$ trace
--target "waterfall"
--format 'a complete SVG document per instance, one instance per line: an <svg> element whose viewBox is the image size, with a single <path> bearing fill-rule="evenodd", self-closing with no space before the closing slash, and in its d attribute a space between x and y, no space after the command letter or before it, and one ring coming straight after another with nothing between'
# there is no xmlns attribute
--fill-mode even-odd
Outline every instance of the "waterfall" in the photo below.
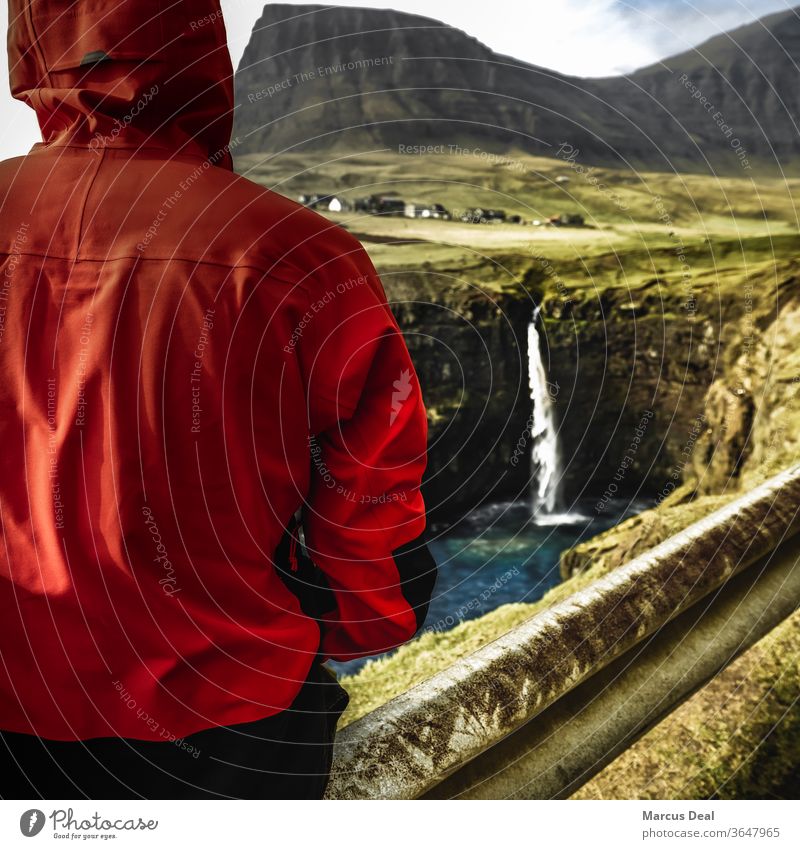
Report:
<svg viewBox="0 0 800 849"><path fill-rule="evenodd" d="M531 465L533 485L533 516L546 516L554 514L560 506L559 487L562 474L554 405L541 352L539 334L537 328L540 310L537 305L528 331L529 383L533 406L531 434Z"/></svg>

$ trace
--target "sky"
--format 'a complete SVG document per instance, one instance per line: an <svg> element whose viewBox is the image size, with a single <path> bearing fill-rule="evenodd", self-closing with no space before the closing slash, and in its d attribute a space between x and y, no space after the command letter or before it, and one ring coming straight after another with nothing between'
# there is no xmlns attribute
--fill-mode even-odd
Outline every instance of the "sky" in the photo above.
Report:
<svg viewBox="0 0 800 849"><path fill-rule="evenodd" d="M361 0L357 2L330 2L325 5L353 5L395 9L431 16L467 32L496 51L530 63L578 76L602 76L627 72L688 49L714 35L770 13L794 7L799 0L487 0L469 3L464 0ZM11 99L7 85L0 87L0 159L25 153L40 137L33 111ZM238 63L254 24L264 5L263 0L221 0L234 66ZM4 32L7 25L7 3L0 0L0 27ZM3 68L7 67L4 38L0 40Z"/></svg>

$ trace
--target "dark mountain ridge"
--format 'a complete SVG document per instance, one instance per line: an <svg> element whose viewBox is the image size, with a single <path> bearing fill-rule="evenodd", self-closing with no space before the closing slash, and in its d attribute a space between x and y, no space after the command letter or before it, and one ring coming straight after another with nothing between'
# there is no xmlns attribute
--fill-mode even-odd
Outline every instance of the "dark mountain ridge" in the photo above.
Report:
<svg viewBox="0 0 800 849"><path fill-rule="evenodd" d="M426 145L479 146L489 151L518 151L553 156L565 144L578 151L581 162L663 170L735 172L776 165L786 168L800 160L800 71L800 18L794 10L778 13L716 37L687 52L626 76L597 79L571 77L496 53L476 39L435 19L391 10L307 5L268 4L255 26L236 75L237 104L235 133L239 152L274 152L286 150L336 150L359 151Z"/></svg>

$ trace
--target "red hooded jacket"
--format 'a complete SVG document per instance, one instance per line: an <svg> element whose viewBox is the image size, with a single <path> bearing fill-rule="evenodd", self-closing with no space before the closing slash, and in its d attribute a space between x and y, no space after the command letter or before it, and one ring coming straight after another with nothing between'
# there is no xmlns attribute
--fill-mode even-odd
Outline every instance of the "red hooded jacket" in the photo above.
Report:
<svg viewBox="0 0 800 849"><path fill-rule="evenodd" d="M358 241L322 217L232 173L232 73L222 18L215 0L11 0L8 42L12 94L35 108L44 140L27 155L0 165L0 728L64 740L116 735L141 739L174 739L205 728L263 718L289 707L318 652L340 660L383 651L412 638L424 618L436 569L421 539L426 524L420 484L425 465L426 419L415 372L373 266ZM315 568L303 557L295 513Z"/></svg>

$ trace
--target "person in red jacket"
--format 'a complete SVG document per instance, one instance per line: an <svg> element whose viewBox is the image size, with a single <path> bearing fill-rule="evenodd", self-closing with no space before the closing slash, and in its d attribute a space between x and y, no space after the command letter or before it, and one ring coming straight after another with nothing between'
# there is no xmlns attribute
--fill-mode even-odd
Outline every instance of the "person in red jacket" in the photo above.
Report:
<svg viewBox="0 0 800 849"><path fill-rule="evenodd" d="M76 0L10 0L8 44L12 95L35 109L43 139L25 156L0 163L0 768L3 798L321 797L328 778L333 730L347 696L320 664L384 652L414 637L425 617L436 569L423 540L426 521L420 485L426 461L426 417L417 376L373 265L357 240L316 214L233 173L232 71L221 13L215 0Z"/></svg>

